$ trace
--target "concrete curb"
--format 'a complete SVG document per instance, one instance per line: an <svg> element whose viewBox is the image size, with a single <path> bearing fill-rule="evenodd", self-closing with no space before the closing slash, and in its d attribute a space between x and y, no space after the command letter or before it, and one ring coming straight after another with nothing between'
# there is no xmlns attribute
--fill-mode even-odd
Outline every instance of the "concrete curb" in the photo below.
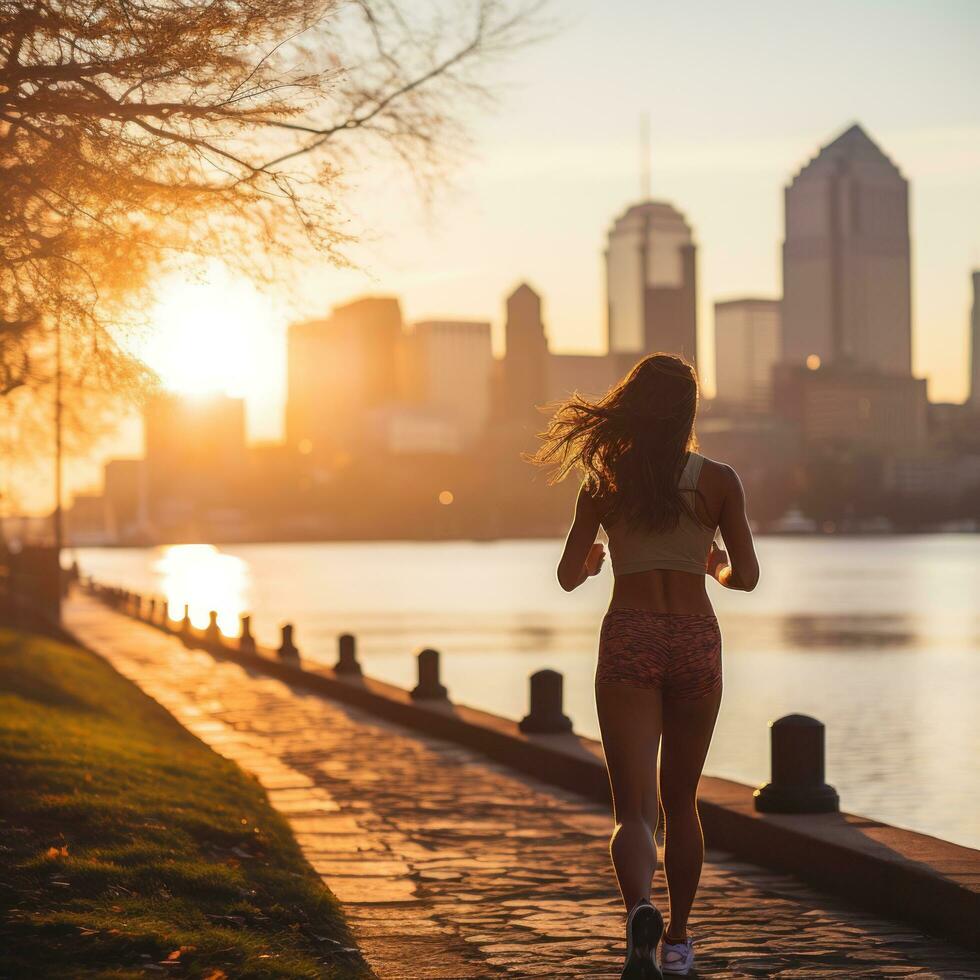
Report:
<svg viewBox="0 0 980 980"><path fill-rule="evenodd" d="M794 815L763 814L755 811L752 786L714 777L702 777L699 789L699 807L707 845L775 870L789 872L822 889L840 895L871 911L908 922L980 952L980 851L846 813ZM606 805L611 801L600 742L574 734L540 735L523 733L515 721L443 700L413 700L408 691L361 675L339 675L327 667L304 667L298 658L282 658L270 649L240 650L219 640L217 644L198 629L185 632L167 630L189 646L371 713L391 722L466 746L501 764Z"/></svg>

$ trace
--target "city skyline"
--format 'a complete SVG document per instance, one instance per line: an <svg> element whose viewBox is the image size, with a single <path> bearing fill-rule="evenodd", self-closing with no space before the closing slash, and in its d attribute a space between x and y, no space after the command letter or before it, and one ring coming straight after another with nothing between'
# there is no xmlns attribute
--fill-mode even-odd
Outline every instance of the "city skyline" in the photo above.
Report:
<svg viewBox="0 0 980 980"><path fill-rule="evenodd" d="M553 351L599 351L606 331L602 252L610 223L640 197L639 119L650 112L651 197L669 201L687 216L698 247L698 362L707 390L714 390L713 303L743 296L779 296L784 189L799 169L853 121L859 121L911 182L913 374L927 378L932 401L962 401L967 397L970 270L980 264L980 112L970 96L980 78L968 41L980 24L980 9L960 2L928 10L906 6L900 14L832 2L816 17L764 2L750 13L703 2L668 11L615 0L604 14L580 0L568 0L566 22L547 43L519 55L502 70L498 109L472 120L473 144L449 170L450 186L436 189L435 207L427 211L402 168L382 163L357 174L350 191L353 269L303 269L292 307L255 293L250 284L225 284L221 297L249 292L253 322L215 327L219 337L237 337L257 353L240 371L251 439L280 438L285 381L285 327L293 320L325 315L332 306L371 292L400 296L406 320L489 319L499 355L504 326L504 294L525 279L541 294ZM170 336L158 339L156 366L187 363L186 351L213 350L198 322L176 344ZM130 421L103 455L139 452L139 426ZM93 484L94 471L77 463L69 464L67 492ZM44 462L37 467L37 511L51 492ZM178 302L168 318L169 330L187 311ZM672 44L647 50L648 39L666 36ZM811 44L792 44L805 30ZM158 352L178 348L169 362ZM822 60L833 49L832 71Z"/></svg>
<svg viewBox="0 0 980 980"><path fill-rule="evenodd" d="M584 224L570 240L578 266L593 265L592 275L562 277L557 287L546 273L536 275L529 269L540 266L542 256L496 279L485 273L463 268L456 277L419 261L407 272L403 265L408 255L430 251L466 254L469 241L450 242L445 226L423 232L424 245L400 228L377 234L385 242L364 239L354 249L367 254L360 269L315 269L302 276L289 308L274 298L255 293L254 300L264 307L264 323L249 325L249 338L264 349L259 361L265 370L274 365L261 386L220 388L249 399L249 435L258 440L282 438L280 418L285 399L285 334L288 323L324 315L329 308L372 295L398 295L408 322L459 318L490 321L496 355L502 354L506 316L501 296L524 280L532 284L547 302L551 349L568 353L602 353L609 333L603 258L608 232L616 217L641 201L636 194L621 199L595 230L595 240L586 240ZM980 240L959 267L942 270L942 290L927 288L937 274L917 232L916 199L920 190L916 175L884 135L859 121L908 179L912 189L911 217L912 267L912 374L928 378L932 401L965 401L968 394L968 321L970 305L969 273L980 264ZM769 187L776 223L770 240L771 268L762 276L757 270L740 284L727 277L725 288L712 289L719 277L716 262L719 249L704 230L713 221L690 217L684 201L654 187L653 200L668 200L687 215L698 251L697 338L699 369L707 392L715 388L713 303L749 295L780 296L782 291L783 194L796 173L853 124L843 120L834 130L800 143L788 169ZM568 316L569 297L586 288L592 295L596 308ZM980 174L980 127L961 155L975 159ZM223 269L215 274L222 294L232 298L241 285L252 292L251 284L222 283ZM529 234L542 231L526 221L511 243L517 252ZM743 240L750 249L759 250L761 235L754 232ZM390 254L400 240L406 252L397 262ZM980 221L980 179L976 179L976 209ZM939 321L927 312L932 307L946 310ZM202 323L188 334L199 344ZM438 211L432 219L441 223L448 216ZM922 272L927 260L931 275ZM960 223L972 227L968 217ZM207 291L197 282L193 288Z"/></svg>

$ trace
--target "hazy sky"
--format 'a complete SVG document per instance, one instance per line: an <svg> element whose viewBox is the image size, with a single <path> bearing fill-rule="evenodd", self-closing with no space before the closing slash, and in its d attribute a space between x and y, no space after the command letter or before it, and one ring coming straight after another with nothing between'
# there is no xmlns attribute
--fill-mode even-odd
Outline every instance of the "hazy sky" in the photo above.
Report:
<svg viewBox="0 0 980 980"><path fill-rule="evenodd" d="M352 229L363 237L353 254L360 271L310 270L298 305L309 315L367 291L400 295L407 319L460 316L492 320L499 338L504 294L524 278L543 294L549 341L558 350L599 350L606 337L601 253L610 221L640 195L639 119L644 112L650 117L652 192L685 212L699 244L699 326L702 372L710 390L714 373L712 303L739 295L779 296L781 288L782 191L789 179L824 144L857 120L912 183L914 371L927 376L932 400L965 398L970 267L980 265L980 7L974 0L849 0L662 3L642 0L554 0L553 11L562 24L556 36L505 61L494 71L497 106L472 118L473 149L427 211L408 177L378 172L351 175ZM250 388L249 425L254 438L279 435L282 392L282 312L277 312L261 336L269 383Z"/></svg>
<svg viewBox="0 0 980 980"><path fill-rule="evenodd" d="M524 277L543 293L549 338L558 349L597 350L604 342L604 299L601 254L610 221L640 195L639 118L650 114L652 195L670 201L687 214L699 245L699 322L702 371L709 386L714 376L712 302L742 294L780 295L783 188L795 171L840 131L858 120L911 181L915 371L929 377L932 399L963 399L966 389L966 338L970 265L980 265L980 2L690 2L674 4L617 0L565 0L554 7L567 26L554 39L520 54L502 72L505 82L495 114L475 121L473 158L454 172L453 188L439 198L431 216L411 204L413 191L405 182L376 186L366 177L355 203L358 223L375 233L355 255L374 279L351 273L318 275L317 292L326 306L352 292L375 288L401 294L408 318L451 314L491 319L500 333L503 293Z"/></svg>

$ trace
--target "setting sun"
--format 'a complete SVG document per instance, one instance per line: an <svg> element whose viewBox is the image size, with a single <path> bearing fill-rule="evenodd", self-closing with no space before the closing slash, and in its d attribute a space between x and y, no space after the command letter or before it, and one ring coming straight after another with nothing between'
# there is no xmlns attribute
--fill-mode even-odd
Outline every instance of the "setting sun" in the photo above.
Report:
<svg viewBox="0 0 980 980"><path fill-rule="evenodd" d="M158 300L151 313L152 329L141 355L167 388L186 394L220 393L232 396L260 396L276 379L269 362L281 357L281 341L271 303L246 280L234 277L224 267L214 264L199 278L174 276L162 282Z"/></svg>

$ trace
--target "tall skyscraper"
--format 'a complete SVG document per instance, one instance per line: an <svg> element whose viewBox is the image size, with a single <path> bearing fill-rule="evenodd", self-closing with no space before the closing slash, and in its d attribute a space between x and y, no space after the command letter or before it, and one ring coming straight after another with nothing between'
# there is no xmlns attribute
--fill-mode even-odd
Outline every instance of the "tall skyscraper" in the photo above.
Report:
<svg viewBox="0 0 980 980"><path fill-rule="evenodd" d="M535 408L547 401L548 346L541 311L541 297L526 283L521 283L506 299L505 353L503 367L504 391L503 416L513 419L528 419L538 417Z"/></svg>
<svg viewBox="0 0 980 980"><path fill-rule="evenodd" d="M971 354L970 361L971 369L970 382L969 403L974 410L980 412L980 270L973 270L972 275L973 297L970 334Z"/></svg>
<svg viewBox="0 0 980 980"><path fill-rule="evenodd" d="M746 298L715 303L716 398L728 406L763 411L770 407L773 381L773 367L779 362L781 349L780 301L769 299Z"/></svg>
<svg viewBox="0 0 980 980"><path fill-rule="evenodd" d="M911 321L908 183L898 169L857 124L826 145L793 179L785 191L785 238L783 246L783 361L790 364L816 366L845 365L905 377L911 375Z"/></svg>
<svg viewBox="0 0 980 980"><path fill-rule="evenodd" d="M646 201L631 207L617 219L609 232L605 258L606 268L608 345L610 353L631 361L655 351L681 354L692 362L696 361L696 250L691 229L681 212L666 202Z"/></svg>

